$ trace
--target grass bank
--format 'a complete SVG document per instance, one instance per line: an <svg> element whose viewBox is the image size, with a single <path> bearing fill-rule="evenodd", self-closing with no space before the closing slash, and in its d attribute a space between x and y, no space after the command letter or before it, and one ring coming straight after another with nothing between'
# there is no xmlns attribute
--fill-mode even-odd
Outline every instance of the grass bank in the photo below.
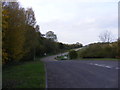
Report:
<svg viewBox="0 0 120 90"><path fill-rule="evenodd" d="M3 82L2 85L3 83L3 88L45 88L45 74L44 63L39 60L41 59L37 58L35 61L31 61L23 63L23 64L12 66L8 68L3 69L2 78L3 78Z"/></svg>
<svg viewBox="0 0 120 90"><path fill-rule="evenodd" d="M79 58L79 60L112 60L116 61L119 60L120 62L120 59L112 58Z"/></svg>

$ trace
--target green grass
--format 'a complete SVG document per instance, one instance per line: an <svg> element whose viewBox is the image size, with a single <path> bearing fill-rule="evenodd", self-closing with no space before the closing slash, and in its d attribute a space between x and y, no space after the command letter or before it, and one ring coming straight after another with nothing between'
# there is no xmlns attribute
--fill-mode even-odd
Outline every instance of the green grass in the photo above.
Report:
<svg viewBox="0 0 120 90"><path fill-rule="evenodd" d="M3 69L2 78L3 76L3 88L45 88L45 74L44 63L42 62L38 59L35 60L37 61L32 61L26 62L20 65L11 66L11 67Z"/></svg>
<svg viewBox="0 0 120 90"><path fill-rule="evenodd" d="M120 60L120 59L112 58L78 58L81 60Z"/></svg>

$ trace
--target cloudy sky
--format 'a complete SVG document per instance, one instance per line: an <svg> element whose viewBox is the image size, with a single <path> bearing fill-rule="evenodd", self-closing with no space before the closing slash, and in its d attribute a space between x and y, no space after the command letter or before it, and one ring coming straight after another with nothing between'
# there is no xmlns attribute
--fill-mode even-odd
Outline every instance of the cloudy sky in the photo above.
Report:
<svg viewBox="0 0 120 90"><path fill-rule="evenodd" d="M53 31L56 35L57 33L58 41L60 42L72 44L73 43L79 42L85 45L90 44L88 43L98 42L100 41L99 38L100 33L102 33L107 30L111 32L113 36L114 40L117 39L118 35L118 0L18 0L22 6L26 8L31 7L32 7L35 12L36 20L37 20L37 24L40 25L40 32L44 34L45 33L48 31Z"/></svg>

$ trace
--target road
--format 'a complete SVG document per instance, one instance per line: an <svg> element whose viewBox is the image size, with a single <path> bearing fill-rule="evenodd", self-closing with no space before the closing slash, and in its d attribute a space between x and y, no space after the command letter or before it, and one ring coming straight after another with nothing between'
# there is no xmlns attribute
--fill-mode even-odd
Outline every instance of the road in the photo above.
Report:
<svg viewBox="0 0 120 90"><path fill-rule="evenodd" d="M53 58L57 55L48 57L42 59L43 62L44 60L46 67L46 74L47 78L46 85L47 83L47 88L118 88L118 70L119 70L118 66L118 62L116 61L101 61L95 60L97 61L89 60L66 60L58 61Z"/></svg>

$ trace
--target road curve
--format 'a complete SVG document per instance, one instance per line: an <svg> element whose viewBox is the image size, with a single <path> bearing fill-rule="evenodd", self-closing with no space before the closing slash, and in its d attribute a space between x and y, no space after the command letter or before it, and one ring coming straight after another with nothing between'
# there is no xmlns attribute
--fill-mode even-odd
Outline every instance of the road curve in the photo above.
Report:
<svg viewBox="0 0 120 90"><path fill-rule="evenodd" d="M80 60L66 60L58 61L54 59L56 55L55 56L51 56L43 58L42 61L44 61L46 65L47 77L47 88L118 88L118 70L119 70L118 66L118 62L116 61L100 61L84 60L86 61Z"/></svg>

